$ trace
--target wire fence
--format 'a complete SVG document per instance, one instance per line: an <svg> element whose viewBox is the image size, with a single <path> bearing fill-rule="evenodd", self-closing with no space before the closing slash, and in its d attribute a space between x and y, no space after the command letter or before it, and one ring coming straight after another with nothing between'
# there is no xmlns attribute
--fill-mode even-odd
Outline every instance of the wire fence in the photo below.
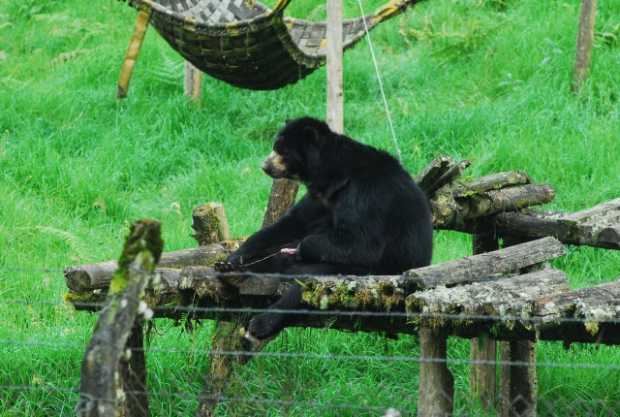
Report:
<svg viewBox="0 0 620 417"><path fill-rule="evenodd" d="M587 346L564 352L550 344L540 347L537 361L510 360L499 356L487 360L471 359L464 340L457 339L460 347L443 358L424 357L415 338L409 335L401 336L408 341L382 341L381 335L356 343L355 336L334 338L318 330L307 333L292 330L262 350L215 349L209 345L214 329L201 336L202 328L181 336L173 327L161 326L142 350L146 353L149 375L148 386L141 390L124 392L128 397L148 394L150 415L194 415L204 400L218 403L215 415L232 416L260 415L305 416L416 416L421 387L419 377L420 367L425 364L444 364L452 371L455 381L454 416L504 415L500 388L491 406L483 406L470 386L470 368L476 366L496 367L500 376L506 367L530 369L533 365L539 374L538 397L532 407L539 416L618 416L620 408L620 352L611 347ZM15 335L3 330L0 317L0 415L73 415L86 398L80 392L80 365L88 343L90 329L81 329L80 336L60 337L54 332L37 331ZM336 317L410 320L433 317L448 320L510 321L542 323L538 317L428 313L270 309L279 314ZM215 382L206 380L209 360L214 357L253 358L249 364L235 370L222 393L207 395L204 386ZM4 298L0 310L17 316L24 310L37 311L47 308L65 308L67 302L21 298ZM250 316L268 311L263 308L233 308L184 305L156 308L161 312L168 310L183 313L188 320L196 313L229 313ZM12 268L0 266L0 276L17 272L31 274L61 274L63 268ZM104 308L106 302L83 302L80 307L95 310ZM560 322L588 325L588 318L558 318ZM87 398L92 401L108 402L105 398ZM66 322L64 326L85 326L78 323ZM610 318L609 323L618 324L619 320ZM165 319L155 319L155 323L163 323ZM527 409L521 415L532 415ZM353 346L336 345L344 342ZM161 337L166 343L157 343Z"/></svg>

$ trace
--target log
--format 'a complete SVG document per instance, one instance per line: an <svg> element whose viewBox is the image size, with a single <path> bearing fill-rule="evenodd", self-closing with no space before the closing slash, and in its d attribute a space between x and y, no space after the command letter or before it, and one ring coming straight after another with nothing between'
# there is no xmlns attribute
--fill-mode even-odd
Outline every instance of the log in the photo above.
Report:
<svg viewBox="0 0 620 417"><path fill-rule="evenodd" d="M569 292L539 298L536 304L535 315L541 319L540 329L545 330L564 323L575 331L584 331L590 334L594 339L602 342L618 333L606 331L610 328L608 324L615 325L620 318L620 276L617 280L589 288L580 289Z"/></svg>
<svg viewBox="0 0 620 417"><path fill-rule="evenodd" d="M546 185L527 184L523 185L513 186L496 190L491 190L479 193L468 193L460 188L456 195L450 190L437 193L431 201L431 205L433 213L433 221L436 228L447 229L465 230L472 220L502 212L516 210L531 206L547 203L553 200L554 192L552 188Z"/></svg>
<svg viewBox="0 0 620 417"><path fill-rule="evenodd" d="M496 368L497 346L496 341L486 334L479 337L472 339L470 347L470 358L472 362L469 381L470 383L470 390L478 397L483 409L488 411L495 405L496 399ZM484 233L476 234L473 237L473 253L477 254L494 251L499 249L499 242L494 232L491 228L487 227Z"/></svg>
<svg viewBox="0 0 620 417"><path fill-rule="evenodd" d="M262 226L263 228L274 223L294 204L299 186L298 182L286 179L274 179L266 211L264 217Z"/></svg>
<svg viewBox="0 0 620 417"><path fill-rule="evenodd" d="M470 165L470 161L461 161L457 162L447 156L441 156L432 161L415 179L416 182L429 198L432 198L440 188L451 183Z"/></svg>
<svg viewBox="0 0 620 417"><path fill-rule="evenodd" d="M138 351L144 351L143 346L138 346L142 338L136 332L142 332L141 317L149 318L150 309L143 300L145 291L152 278L152 273L164 247L160 235L160 224L150 220L142 220L133 224L119 261L119 267L111 284L106 306L101 313L82 362L80 386L80 398L77 408L79 417L113 417L133 414L137 410L141 410L137 415L148 416L148 404L135 402L145 398L146 375L144 355L134 355ZM126 377L135 374L135 379ZM131 395L137 391L139 395Z"/></svg>
<svg viewBox="0 0 620 417"><path fill-rule="evenodd" d="M620 219L609 219L616 224L596 223L586 223L573 220L568 217L547 216L543 214L515 212L497 214L496 221L496 229L499 234L535 238L546 236L554 236L563 243L613 249L620 249Z"/></svg>
<svg viewBox="0 0 620 417"><path fill-rule="evenodd" d="M540 239L500 250L463 258L439 264L407 271L404 275L409 285L417 289L427 289L442 286L450 287L475 282L492 280L499 274L510 273L526 267L538 264L565 254L565 248L557 239L550 237Z"/></svg>
<svg viewBox="0 0 620 417"><path fill-rule="evenodd" d="M459 197L467 197L468 195L477 194L488 191L501 189L512 186L529 184L531 182L529 176L523 172L513 171L503 172L493 174L478 178L454 188L453 193Z"/></svg>
<svg viewBox="0 0 620 417"><path fill-rule="evenodd" d="M413 293L408 296L406 302L408 312L413 313L413 320L426 326L442 327L448 325L460 327L466 327L470 325L483 325L482 321L474 318L489 317L488 324L492 321L500 321L505 327L511 327L520 318L527 318L532 315L536 300L542 297L556 294L568 291L568 283L565 274L561 271L548 268L521 275L503 278L488 282L478 282L467 285L452 288L440 287L434 289Z"/></svg>
<svg viewBox="0 0 620 417"><path fill-rule="evenodd" d="M118 265L117 261L107 261L103 262L84 265L65 269L64 274L67 287L72 291L77 292L91 291L95 289L106 289L110 284L111 278ZM214 244L196 248L163 253L158 266L170 268L175 267L182 267L188 265L212 265L216 262L224 259L233 249L237 245L234 241L224 244Z"/></svg>
<svg viewBox="0 0 620 417"><path fill-rule="evenodd" d="M594 29L596 16L597 0L582 0L581 12L580 16L579 27L577 38L575 66L574 65L573 81L571 87L573 92L578 92L587 78L590 70L592 55L592 49L594 37Z"/></svg>
<svg viewBox="0 0 620 417"><path fill-rule="evenodd" d="M451 417L453 412L454 379L450 371L447 366L447 334L439 329L422 327L419 332L420 350L420 368L418 394L418 404L417 417Z"/></svg>

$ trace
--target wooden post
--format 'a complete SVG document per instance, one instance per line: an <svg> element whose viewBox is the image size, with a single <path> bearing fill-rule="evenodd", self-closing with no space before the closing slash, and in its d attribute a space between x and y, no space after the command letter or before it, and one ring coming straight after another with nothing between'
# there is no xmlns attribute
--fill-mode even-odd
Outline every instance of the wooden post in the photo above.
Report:
<svg viewBox="0 0 620 417"><path fill-rule="evenodd" d="M422 326L419 331L419 337L421 350L420 359L421 359L419 377L419 395L417 417L448 417L452 416L453 408L453 402L454 384L453 377L447 366L447 337L444 331Z"/></svg>
<svg viewBox="0 0 620 417"><path fill-rule="evenodd" d="M343 114L343 13L342 0L327 0L327 51L326 56L327 78L327 122L332 130L339 133L343 133L344 129Z"/></svg>
<svg viewBox="0 0 620 417"><path fill-rule="evenodd" d="M247 356L218 355L218 351L242 351L240 331L247 323L244 319L232 322L216 321L215 330L212 340L211 347L212 354L210 360L209 370L205 378L205 385L199 399L199 407L197 415L201 417L210 417L214 415L214 411L218 404L232 374L234 365L238 363L243 363ZM219 203L208 203L195 208L193 212L193 222L194 236L201 246L210 244L225 240L230 240L229 228L223 205Z"/></svg>
<svg viewBox="0 0 620 417"><path fill-rule="evenodd" d="M194 237L201 247L226 240L230 240L230 235L228 223L222 203L211 202L197 207L193 210L192 217L193 222L192 227L194 231Z"/></svg>
<svg viewBox="0 0 620 417"><path fill-rule="evenodd" d="M153 272L162 252L163 244L160 234L160 224L150 220L143 220L133 224L119 261L119 267L110 286L105 307L101 312L82 362L80 386L80 399L77 406L77 415L81 417L103 417L132 416L145 417L149 416L146 386L146 373L141 320L152 316L152 312L143 300L145 290L153 279Z"/></svg>
<svg viewBox="0 0 620 417"><path fill-rule="evenodd" d="M470 358L472 361L470 376L470 389L479 399L484 409L488 410L495 405L496 397L496 341L487 335L472 339L471 343ZM477 254L494 251L499 249L499 243L497 238L492 230L487 228L483 233L473 235L473 254ZM475 364L476 361L485 363Z"/></svg>
<svg viewBox="0 0 620 417"><path fill-rule="evenodd" d="M268 204L264 217L262 227L268 226L276 222L294 203L298 191L299 185L296 181L285 179L274 179L273 182Z"/></svg>
<svg viewBox="0 0 620 417"><path fill-rule="evenodd" d="M127 96L129 84L135 64L147 30L151 15L151 9L145 6L140 8L136 20L134 31L127 50L121 70L117 86L117 98L121 99Z"/></svg>
<svg viewBox="0 0 620 417"><path fill-rule="evenodd" d="M502 379L501 384L501 399L502 403L501 412L501 417L536 417L536 411L537 381L536 378L536 357L535 342L527 341L515 341L513 342L501 342Z"/></svg>
<svg viewBox="0 0 620 417"><path fill-rule="evenodd" d="M576 53L576 57L573 76L572 89L573 92L578 92L581 88L589 73L591 63L595 21L597 4L597 0L582 0L579 28L577 38Z"/></svg>
<svg viewBox="0 0 620 417"><path fill-rule="evenodd" d="M199 70L192 64L188 61L185 61L185 65L184 88L184 94L191 99L196 100L200 98L201 92L202 72Z"/></svg>

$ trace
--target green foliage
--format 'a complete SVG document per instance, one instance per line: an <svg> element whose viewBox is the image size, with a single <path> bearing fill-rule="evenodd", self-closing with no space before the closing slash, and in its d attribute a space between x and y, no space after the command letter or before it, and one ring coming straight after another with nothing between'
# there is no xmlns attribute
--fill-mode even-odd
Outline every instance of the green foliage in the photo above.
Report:
<svg viewBox="0 0 620 417"><path fill-rule="evenodd" d="M285 119L305 114L321 117L325 114L325 72L321 69L298 84L273 92L242 91L206 77L201 102L191 104L182 95L182 59L149 29L126 101L114 99L116 81L136 12L120 2L0 0L0 325L0 416L73 416L81 359L95 316L75 312L62 302L65 288L61 270L65 266L118 258L130 224L140 217L160 220L167 250L194 246L190 229L192 207L208 201L222 201L235 236L247 235L260 227L271 180L260 172L260 162L270 149L271 139ZM429 0L371 33L405 165L414 174L439 153L473 160L470 177L505 170L524 170L536 181L552 184L558 196L548 209L573 211L620 196L620 124L617 28L620 2L599 2L598 34L591 77L578 98L569 91L580 2L561 0ZM330 360L307 358L258 358L243 370L227 395L247 399L222 405L222 415L376 416L390 406L415 414L418 367L414 361ZM562 368L577 363L618 364L620 355L614 348L575 345L567 351L557 344L541 344L539 363L556 363L556 367L539 366L540 415L586 415L589 398L609 405L619 400L620 380L606 370ZM148 356L153 416L193 415L203 378L212 325L206 324L190 335L160 320ZM367 44L363 41L345 56L345 126L348 134L365 142L394 152ZM419 355L417 342L408 336L389 341L379 335L353 334L314 330L288 330L268 347L270 351L303 352L319 355ZM553 263L568 273L573 287L593 285L617 277L620 253L572 247L568 256ZM469 254L471 238L457 233L436 233L434 263ZM468 366L459 363L450 365L455 374L458 414L481 415L467 388ZM323 19L324 1L292 1L288 15ZM450 359L468 359L468 342L451 340ZM345 1L347 16L359 15L357 0ZM370 410L331 408L330 403L378 408ZM382 0L363 3L367 13L382 4ZM10 389L6 387L28 385L28 389Z"/></svg>

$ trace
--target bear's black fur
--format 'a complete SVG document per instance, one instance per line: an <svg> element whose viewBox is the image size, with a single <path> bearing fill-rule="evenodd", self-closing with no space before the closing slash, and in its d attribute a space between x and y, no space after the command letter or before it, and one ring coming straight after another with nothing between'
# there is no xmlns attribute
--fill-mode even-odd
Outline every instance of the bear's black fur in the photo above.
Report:
<svg viewBox="0 0 620 417"><path fill-rule="evenodd" d="M278 134L272 151L262 168L270 177L295 179L306 185L308 193L273 225L264 228L247 239L243 245L228 258L228 268L249 270L256 272L277 272L289 274L398 274L408 269L427 265L431 262L432 248L432 228L431 215L427 198L398 161L387 153L357 142L346 136L335 133L323 122L313 118L305 117L287 122ZM249 325L249 335L264 340L278 332L286 325L286 314L265 313L254 316ZM301 301L301 290L298 285L294 285L270 308L291 309L298 307ZM279 253L282 248L298 248L295 255Z"/></svg>

